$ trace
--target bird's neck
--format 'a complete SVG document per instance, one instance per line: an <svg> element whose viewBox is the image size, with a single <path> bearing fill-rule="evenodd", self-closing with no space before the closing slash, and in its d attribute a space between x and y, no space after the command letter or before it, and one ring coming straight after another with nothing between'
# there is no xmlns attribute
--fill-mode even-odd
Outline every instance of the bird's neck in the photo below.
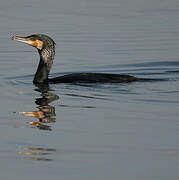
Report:
<svg viewBox="0 0 179 180"><path fill-rule="evenodd" d="M47 83L48 81L48 75L50 71L51 67L52 66L55 53L54 49L52 48L48 48L50 49L44 49L39 51L40 59L40 61L36 72L35 75L33 82L36 83Z"/></svg>

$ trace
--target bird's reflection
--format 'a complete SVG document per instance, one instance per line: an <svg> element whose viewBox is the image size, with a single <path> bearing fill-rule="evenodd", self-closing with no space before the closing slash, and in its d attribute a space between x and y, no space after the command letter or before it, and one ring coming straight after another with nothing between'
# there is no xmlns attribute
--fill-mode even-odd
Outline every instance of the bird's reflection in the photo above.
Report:
<svg viewBox="0 0 179 180"><path fill-rule="evenodd" d="M55 111L55 107L50 105L49 104L54 101L60 99L58 98L60 97L55 94L50 92L49 93L50 89L48 85L38 85L38 88L34 90L41 92L41 96L40 98L36 98L35 101L35 103L39 106L36 108L38 108L41 113L42 111L43 117L39 118L39 121L43 123L48 123L55 122L55 115L56 117Z"/></svg>
<svg viewBox="0 0 179 180"><path fill-rule="evenodd" d="M51 123L55 122L56 118L54 117L56 116L55 111L55 107L50 105L49 104L54 101L59 99L59 96L58 96L50 91L52 91L49 86L48 84L44 84L40 85L36 85L35 91L37 91L41 93L40 98L36 98L35 101L35 102L38 106L38 111L20 112L18 113L26 116L33 117L38 119L40 121L31 121L27 123L31 125L31 127L43 130L51 130L51 126L44 124L47 123Z"/></svg>
<svg viewBox="0 0 179 180"><path fill-rule="evenodd" d="M49 157L52 155L52 154L56 152L56 149L52 148L35 147L29 146L19 146L18 149L18 153L21 154L22 158L25 159L33 160L42 161L53 161L53 159Z"/></svg>

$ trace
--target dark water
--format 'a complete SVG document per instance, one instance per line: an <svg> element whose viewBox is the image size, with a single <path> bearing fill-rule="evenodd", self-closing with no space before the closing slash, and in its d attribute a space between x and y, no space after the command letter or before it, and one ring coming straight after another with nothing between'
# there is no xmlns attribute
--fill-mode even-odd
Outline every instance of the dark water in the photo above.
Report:
<svg viewBox="0 0 179 180"><path fill-rule="evenodd" d="M0 107L0 179L24 179L65 179L83 180L100 179L149 180L154 179L166 180L179 178L179 113L178 109L179 99L179 0L149 0L97 0L93 1L73 0L30 1L16 0L12 1L8 0L0 2L0 92ZM52 85L48 87L36 87L31 83L38 63L38 54L32 47L10 40L12 34L26 36L34 33L42 33L49 34L56 42L56 55L54 65L51 72L51 77L71 72L101 72L130 74L138 77L162 79L162 81L144 82L136 82L128 84L74 85ZM32 117L32 111L38 111L36 117Z"/></svg>

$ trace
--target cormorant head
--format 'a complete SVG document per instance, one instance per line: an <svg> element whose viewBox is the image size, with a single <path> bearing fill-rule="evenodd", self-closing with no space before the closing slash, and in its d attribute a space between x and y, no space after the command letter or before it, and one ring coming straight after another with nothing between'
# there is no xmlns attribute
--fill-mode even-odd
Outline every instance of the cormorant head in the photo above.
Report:
<svg viewBox="0 0 179 180"><path fill-rule="evenodd" d="M55 53L55 43L49 36L41 34L36 34L25 37L13 36L12 39L18 41L23 42L30 45L34 47L38 50L40 56L40 60L39 65L36 72L33 82L36 83L43 83L48 81L48 75L52 66Z"/></svg>
<svg viewBox="0 0 179 180"><path fill-rule="evenodd" d="M36 34L32 35L26 37L14 36L13 35L12 40L14 40L18 41L23 42L32 46L38 49L38 51L40 51L44 49L50 49L48 48L55 50L55 43L49 36L42 34Z"/></svg>

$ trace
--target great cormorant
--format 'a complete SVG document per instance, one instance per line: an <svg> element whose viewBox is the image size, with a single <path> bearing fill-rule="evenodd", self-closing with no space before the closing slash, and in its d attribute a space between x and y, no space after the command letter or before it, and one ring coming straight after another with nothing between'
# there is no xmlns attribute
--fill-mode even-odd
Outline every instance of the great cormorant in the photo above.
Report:
<svg viewBox="0 0 179 180"><path fill-rule="evenodd" d="M126 83L134 81L140 81L145 79L135 77L130 75L113 74L103 73L74 73L53 78L48 78L49 73L52 66L55 54L55 43L52 38L46 35L42 34L35 34L25 37L13 36L12 39L18 41L23 42L30 45L34 47L38 50L40 57L40 61L36 72L34 78L33 83L37 84L40 83L77 83L75 82L84 83Z"/></svg>

